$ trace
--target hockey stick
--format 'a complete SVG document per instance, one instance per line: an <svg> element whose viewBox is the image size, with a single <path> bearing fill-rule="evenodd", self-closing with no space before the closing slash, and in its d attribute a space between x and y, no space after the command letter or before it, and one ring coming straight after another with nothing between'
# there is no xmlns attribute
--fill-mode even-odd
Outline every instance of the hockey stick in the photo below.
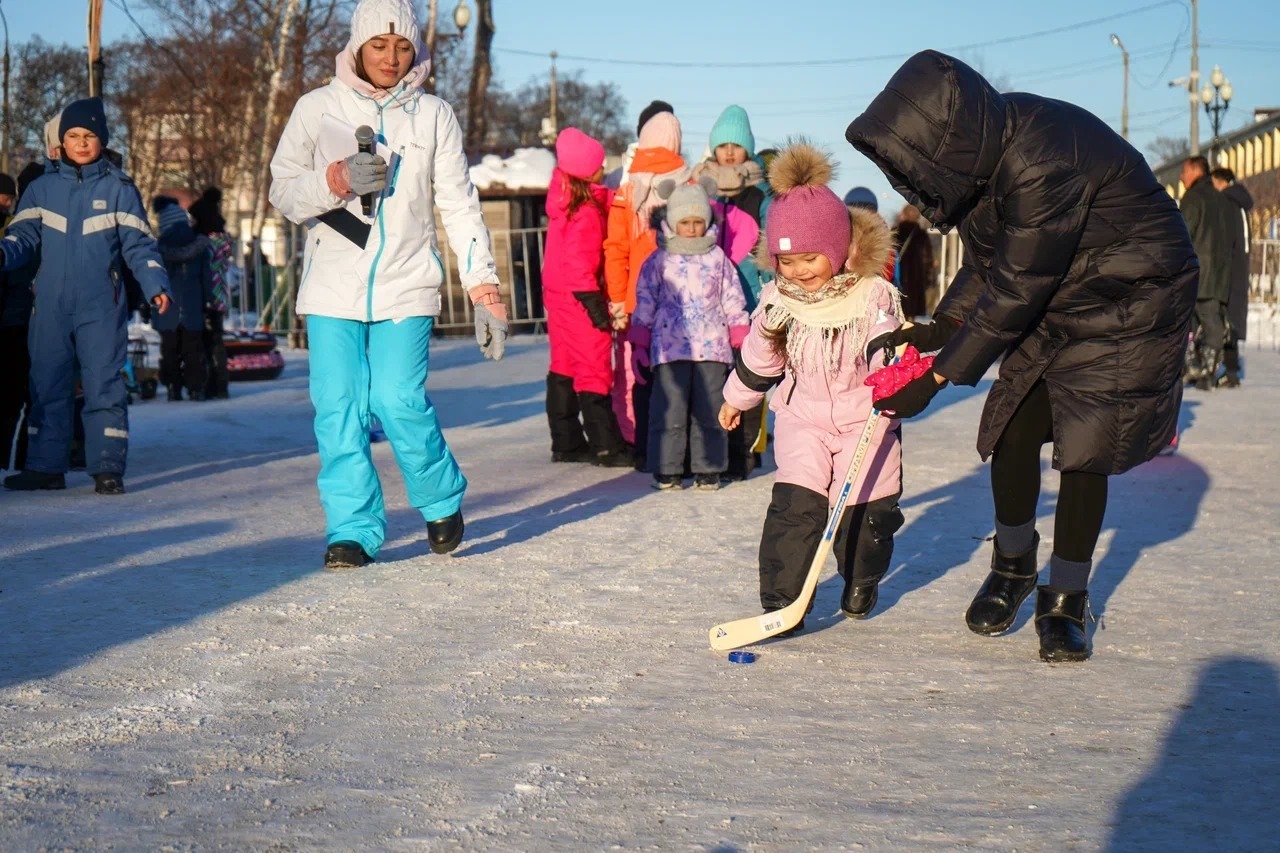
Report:
<svg viewBox="0 0 1280 853"><path fill-rule="evenodd" d="M761 616L753 616L714 626L709 633L710 646L715 650L725 651L760 641L792 628L803 619L816 588L820 574L833 545L833 539L848 497L861 469L865 456L881 417L880 411L873 409L859 440L836 503L830 514L819 545L811 563L800 596L788 606Z"/></svg>

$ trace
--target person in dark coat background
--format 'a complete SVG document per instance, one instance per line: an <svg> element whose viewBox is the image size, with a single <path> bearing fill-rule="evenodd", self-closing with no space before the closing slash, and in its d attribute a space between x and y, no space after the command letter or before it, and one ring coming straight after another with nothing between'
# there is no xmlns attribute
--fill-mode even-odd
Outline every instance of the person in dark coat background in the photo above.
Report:
<svg viewBox="0 0 1280 853"><path fill-rule="evenodd" d="M0 439L0 470L6 469L12 459L14 470L24 469L28 442L26 423L26 410L30 405L28 378L30 367L28 333L34 297L32 287L39 262L38 252L24 267L7 272L0 272L0 367ZM14 187L15 195L20 198L32 181L44 173L44 164L32 162L22 170Z"/></svg>
<svg viewBox="0 0 1280 853"><path fill-rule="evenodd" d="M1234 223L1239 213L1213 185L1205 157L1189 157L1183 164L1181 178L1185 190L1180 203L1180 208L1200 263L1200 282L1196 305L1196 329L1193 353L1187 363L1187 380L1193 382L1199 390L1209 390L1214 386L1226 339L1226 313L1231 290L1231 273Z"/></svg>
<svg viewBox="0 0 1280 853"><path fill-rule="evenodd" d="M927 230L920 222L920 211L909 204L901 212L893 231L898 253L895 282L903 293L903 313L907 320L928 313L928 294L933 282L935 268L933 246Z"/></svg>
<svg viewBox="0 0 1280 853"><path fill-rule="evenodd" d="M205 312L212 299L211 247L208 239L195 233L186 213L175 198L161 195L153 199L152 206L159 219L158 245L169 279L175 310L167 317L153 321L161 336L160 382L167 387L169 401L182 401L182 387L186 387L189 400L204 401L208 374L204 350Z"/></svg>
<svg viewBox="0 0 1280 853"><path fill-rule="evenodd" d="M1239 208L1234 217L1230 291L1227 306L1227 332L1223 352L1223 362L1226 370L1218 386L1230 388L1238 387L1241 382L1241 371L1239 343L1246 338L1249 296L1250 292L1250 251L1252 239L1252 226L1249 215L1254 205L1253 197L1243 185L1237 184L1234 172L1228 168L1213 169L1210 176L1214 187L1230 202Z"/></svg>
<svg viewBox="0 0 1280 853"><path fill-rule="evenodd" d="M939 351L932 370L880 403L882 410L903 418L918 415L946 382L974 386L995 361L1004 358L986 401L976 446L984 459L991 456L996 535L991 571L965 616L969 629L992 636L1007 631L1038 580L1036 509L1040 488L1040 447L1053 441L1052 465L1061 472L1048 584L1038 588L1035 620L1043 661L1084 661L1092 653L1085 623L1088 578L1106 504L1108 478L1156 456L1174 435L1182 393L1181 370L1195 303L1199 267L1186 230L1172 200L1156 180L1142 155L1096 117L1074 105L1026 93L1002 94L960 60L929 50L909 59L845 133L851 145L875 162L898 191L941 231L958 227L966 258L930 322L898 330L871 341L868 349L910 343L922 352Z"/></svg>
<svg viewBox="0 0 1280 853"><path fill-rule="evenodd" d="M229 380L228 357L224 339L224 321L230 299L229 286L235 242L226 230L226 222L221 212L222 193L218 188L209 186L189 210L196 234L206 237L210 244L213 279L213 296L211 304L205 312L205 326L203 336L204 355L208 366L207 399L223 399L229 397Z"/></svg>

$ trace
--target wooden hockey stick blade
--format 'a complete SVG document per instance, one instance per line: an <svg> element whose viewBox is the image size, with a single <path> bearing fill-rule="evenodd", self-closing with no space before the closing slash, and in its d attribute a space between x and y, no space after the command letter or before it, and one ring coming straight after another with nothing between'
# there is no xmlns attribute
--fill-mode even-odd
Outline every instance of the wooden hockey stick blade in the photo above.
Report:
<svg viewBox="0 0 1280 853"><path fill-rule="evenodd" d="M880 412L876 409L869 418L857 445L836 504L831 511L818 548L811 563L799 597L786 607L763 615L748 617L712 627L709 632L709 642L713 650L725 651L758 642L794 627L803 619L833 544L834 535L854 482L857 478L880 419Z"/></svg>

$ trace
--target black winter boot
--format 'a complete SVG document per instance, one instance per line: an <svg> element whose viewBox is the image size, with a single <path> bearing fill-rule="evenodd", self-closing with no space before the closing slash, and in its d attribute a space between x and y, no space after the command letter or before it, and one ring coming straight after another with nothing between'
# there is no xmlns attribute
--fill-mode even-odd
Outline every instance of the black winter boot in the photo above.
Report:
<svg viewBox="0 0 1280 853"><path fill-rule="evenodd" d="M1021 605L1035 588L1038 577L1038 553L1039 536L1037 532L1031 547L1024 554L1009 556L1000 552L998 539L994 544L991 571L975 596L966 614L966 623L973 632L989 636L1003 633L1011 626Z"/></svg>
<svg viewBox="0 0 1280 853"><path fill-rule="evenodd" d="M180 401L183 399L182 392L182 387L179 385L169 385L167 395L167 400L172 402L175 401Z"/></svg>
<svg viewBox="0 0 1280 853"><path fill-rule="evenodd" d="M58 490L65 489L65 475L60 473L55 474L30 470L25 470L4 479L3 484L6 489L20 491L51 490Z"/></svg>
<svg viewBox="0 0 1280 853"><path fill-rule="evenodd" d="M445 554L455 550L462 540L464 529L464 523L462 514L460 510L445 518L435 521L427 522L428 537L431 550L438 554Z"/></svg>
<svg viewBox="0 0 1280 853"><path fill-rule="evenodd" d="M865 584L846 584L840 602L840 609L845 616L855 619L863 619L870 615L878 600L878 588L879 580Z"/></svg>
<svg viewBox="0 0 1280 853"><path fill-rule="evenodd" d="M546 377L546 412L551 436L552 462L588 462L592 459L579 417L578 396L573 387L573 378L550 371Z"/></svg>
<svg viewBox="0 0 1280 853"><path fill-rule="evenodd" d="M353 568L359 568L374 561L357 542L349 541L340 541L331 544L327 547L324 560L324 569L331 571Z"/></svg>
<svg viewBox="0 0 1280 853"><path fill-rule="evenodd" d="M95 482L95 493L102 495L120 495L125 493L123 477L121 474L109 472L101 472L92 475Z"/></svg>
<svg viewBox="0 0 1280 853"><path fill-rule="evenodd" d="M848 507L834 537L833 548L841 576L846 580L840 603L841 612L849 618L862 619L870 615L878 600L878 586L881 579L887 572L891 563L895 533L901 528L905 520L898 502L900 494Z"/></svg>
<svg viewBox="0 0 1280 853"><path fill-rule="evenodd" d="M1035 624L1040 641L1040 658L1049 663L1067 662L1083 662L1092 655L1085 622L1088 609L1088 590L1070 591L1058 590L1046 585L1037 587Z"/></svg>
<svg viewBox="0 0 1280 853"><path fill-rule="evenodd" d="M634 454L622 438L609 396L588 392L581 392L577 396L587 440L593 455L592 464L604 467L634 467Z"/></svg>

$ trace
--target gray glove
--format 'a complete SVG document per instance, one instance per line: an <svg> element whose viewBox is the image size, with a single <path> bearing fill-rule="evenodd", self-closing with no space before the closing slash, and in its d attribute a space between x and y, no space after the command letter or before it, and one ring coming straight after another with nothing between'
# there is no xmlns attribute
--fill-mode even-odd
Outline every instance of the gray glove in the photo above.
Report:
<svg viewBox="0 0 1280 853"><path fill-rule="evenodd" d="M501 361L505 350L505 343L509 333L509 325L506 318L506 308L501 302L491 307L499 309L498 314L491 311L489 306L481 304L474 305L476 339L485 358Z"/></svg>
<svg viewBox="0 0 1280 853"><path fill-rule="evenodd" d="M387 164L382 156L367 152L359 152L345 159L348 170L348 182L352 193L359 195L381 192L386 187Z"/></svg>

